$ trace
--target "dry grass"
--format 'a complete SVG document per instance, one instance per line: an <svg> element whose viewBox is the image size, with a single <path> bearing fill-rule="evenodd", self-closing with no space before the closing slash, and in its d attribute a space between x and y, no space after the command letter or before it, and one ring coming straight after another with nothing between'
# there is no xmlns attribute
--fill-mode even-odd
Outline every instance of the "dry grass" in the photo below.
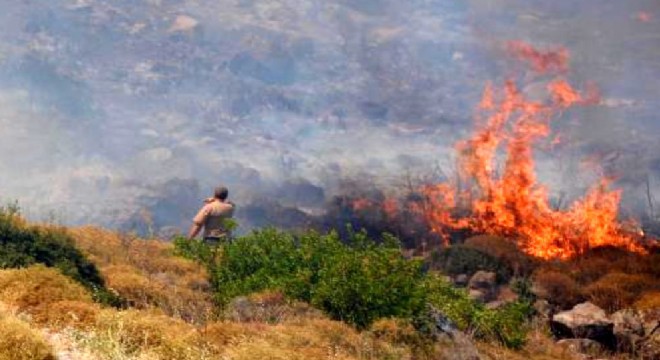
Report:
<svg viewBox="0 0 660 360"><path fill-rule="evenodd" d="M76 244L100 270L109 288L114 290L134 307L142 309L159 308L169 315L196 323L202 323L213 317L213 306L206 272L203 267L193 262L174 255L172 245L158 240L146 240L93 227L82 227L69 230Z"/></svg>
<svg viewBox="0 0 660 360"><path fill-rule="evenodd" d="M654 291L647 291L642 294L639 299L635 302L634 307L639 310L660 310L660 290L656 290Z"/></svg>
<svg viewBox="0 0 660 360"><path fill-rule="evenodd" d="M514 242L508 239L496 236L488 235L478 235L470 238L465 241L465 246L481 251L494 257L507 264L512 268L514 275L523 276L529 275L534 270L535 264L531 257L522 252Z"/></svg>
<svg viewBox="0 0 660 360"><path fill-rule="evenodd" d="M568 275L557 271L545 268L540 268L535 271L533 275L534 289L535 294L540 297L548 300L557 305L563 309L568 309L583 300L582 294L579 284Z"/></svg>
<svg viewBox="0 0 660 360"><path fill-rule="evenodd" d="M612 272L605 275L585 288L584 293L590 301L607 311L611 313L623 308L630 307L640 296L646 290L651 290L657 287L658 280L646 275L635 275L616 272Z"/></svg>
<svg viewBox="0 0 660 360"><path fill-rule="evenodd" d="M292 322L302 319L308 320L314 318L325 318L322 312L306 303L287 299L281 292L273 291L258 292L245 297L240 297L235 299L228 305L223 314L223 319L238 322L258 322L274 324L285 322Z"/></svg>
<svg viewBox="0 0 660 360"><path fill-rule="evenodd" d="M123 353L131 355L141 355L163 359L200 359L205 358L207 351L202 342L199 333L195 327L181 320L175 319L166 315L151 312L134 310L118 311L107 309L98 315L95 331L98 337L97 341L114 343Z"/></svg>
<svg viewBox="0 0 660 360"><path fill-rule="evenodd" d="M570 308L583 300L589 300L610 313L631 306L640 299L643 293L648 292L660 291L660 255L656 253L646 255L628 252L620 249L605 247L594 249L580 257L564 262L547 262L535 271L533 278L536 289L541 291L536 294L564 309Z"/></svg>
<svg viewBox="0 0 660 360"><path fill-rule="evenodd" d="M395 346L374 338L368 333L360 333L343 323L326 319L312 319L312 320L273 325L255 323L246 325L235 323L219 323L210 325L204 330L203 335L218 352L219 349L223 356L232 359L401 359L410 358L409 351L402 347Z"/></svg>
<svg viewBox="0 0 660 360"><path fill-rule="evenodd" d="M58 270L40 265L36 265L25 269L18 269L0 270L0 301L18 311L36 313L50 312L50 305L57 302L70 300L75 301L92 302L91 296L88 291L79 284L67 277L62 275Z"/></svg>
<svg viewBox="0 0 660 360"><path fill-rule="evenodd" d="M101 307L97 304L88 302L66 300L53 303L49 305L47 311L42 311L36 312L33 316L33 320L38 324L46 325L51 328L60 329L68 328L72 327L87 330L93 329L96 324L98 315L101 311Z"/></svg>
<svg viewBox="0 0 660 360"><path fill-rule="evenodd" d="M0 360L55 360L52 349L40 334L32 329L25 323L15 318L11 317L0 316Z"/></svg>
<svg viewBox="0 0 660 360"><path fill-rule="evenodd" d="M494 343L477 343L477 346L483 359L500 360L577 360L583 358L571 352L554 342L545 324L535 324L533 331L528 334L526 345L519 351L514 351L506 348Z"/></svg>

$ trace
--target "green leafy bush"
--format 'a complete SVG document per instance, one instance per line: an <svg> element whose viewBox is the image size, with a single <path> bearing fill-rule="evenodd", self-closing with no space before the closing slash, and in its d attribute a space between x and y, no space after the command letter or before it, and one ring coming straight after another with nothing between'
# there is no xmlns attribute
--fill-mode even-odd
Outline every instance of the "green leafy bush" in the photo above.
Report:
<svg viewBox="0 0 660 360"><path fill-rule="evenodd" d="M388 316L409 316L414 309L422 304L421 294L417 285L423 275L420 262L412 262L403 258L395 241L389 236L383 244L374 244L363 232L352 233L350 244L343 244L336 233L324 235L310 232L297 236L272 229L264 229L236 239L230 243L221 245L217 262L209 262L216 299L221 307L227 305L234 297L268 289L277 289L292 298L309 302L322 309L335 319L341 319L359 328L365 328L378 318ZM209 259L203 245L177 240L176 244L178 253L200 260Z"/></svg>
<svg viewBox="0 0 660 360"><path fill-rule="evenodd" d="M174 249L175 249L174 253L179 256L206 264L211 262L213 253L211 248L202 241L198 240L190 240L186 237L182 236L176 236L173 240Z"/></svg>
<svg viewBox="0 0 660 360"><path fill-rule="evenodd" d="M333 318L347 322L363 330L378 319L395 317L405 319L415 319L422 334L424 311L428 303L440 310L461 329L480 337L499 341L510 348L522 346L526 331L525 322L531 308L527 302L515 303L496 310L487 309L469 298L464 290L457 289L437 276L423 273L421 261L405 259L402 255L397 240L390 236L384 236L382 244L376 244L363 232L350 232L350 241L344 244L336 233L322 234L311 232L296 235L271 229L264 229L236 239L232 243L221 245L217 258L208 262L217 301L221 307L226 307L235 297L265 290L276 290L291 298L307 302L323 310ZM175 242L178 252L194 259L208 259L209 249L202 244L180 240Z"/></svg>
<svg viewBox="0 0 660 360"><path fill-rule="evenodd" d="M424 282L427 302L440 310L462 330L482 339L495 340L510 348L519 348L524 345L527 329L526 322L533 312L533 308L529 302L523 301L511 303L497 309L487 309L482 304L471 300L465 290L456 288L437 276L428 276ZM424 319L417 318L417 323L424 325Z"/></svg>
<svg viewBox="0 0 660 360"><path fill-rule="evenodd" d="M295 288L296 276L303 265L302 258L292 235L271 229L256 231L247 236L239 238L229 244L221 245L221 260L217 266L212 269L212 283L216 289L216 298L222 306L226 305L233 297L267 289L281 289L284 293L289 293L289 284Z"/></svg>
<svg viewBox="0 0 660 360"><path fill-rule="evenodd" d="M320 269L318 276L318 282L313 290L312 304L323 308L333 317L355 325L359 328L365 328L378 318L393 316L410 316L424 304L422 289L418 286L423 276L420 262L407 260L402 257L399 249L371 243L360 249L351 249L337 253L327 265Z"/></svg>
<svg viewBox="0 0 660 360"><path fill-rule="evenodd" d="M104 287L104 282L97 268L75 247L71 238L64 230L51 227L29 226L20 216L18 210L14 205L9 207L0 207L0 268L20 268L39 263L49 267L57 268L65 275L76 280L92 291L93 295L97 301L116 306L121 305L121 300L115 295Z"/></svg>

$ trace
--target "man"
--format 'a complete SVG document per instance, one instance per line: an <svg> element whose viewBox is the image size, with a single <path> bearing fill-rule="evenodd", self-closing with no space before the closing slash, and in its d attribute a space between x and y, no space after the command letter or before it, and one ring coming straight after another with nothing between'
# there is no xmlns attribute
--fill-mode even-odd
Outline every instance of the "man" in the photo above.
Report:
<svg viewBox="0 0 660 360"><path fill-rule="evenodd" d="M225 222L233 216L235 205L227 200L228 196L228 190L225 186L220 186L215 189L213 197L205 200L205 205L199 211L193 220L193 224L190 229L188 238L192 241L204 227L203 238L206 243L213 244L217 244L222 240L228 237L228 231L225 227Z"/></svg>

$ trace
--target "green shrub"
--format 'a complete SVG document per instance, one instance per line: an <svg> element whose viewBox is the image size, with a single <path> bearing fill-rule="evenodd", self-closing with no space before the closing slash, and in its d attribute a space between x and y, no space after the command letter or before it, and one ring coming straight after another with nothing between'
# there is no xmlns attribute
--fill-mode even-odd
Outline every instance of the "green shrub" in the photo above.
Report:
<svg viewBox="0 0 660 360"><path fill-rule="evenodd" d="M328 264L319 271L319 280L313 291L312 304L320 307L327 311L333 318L342 320L355 325L359 328L365 328L378 318L392 316L410 316L424 304L422 290L418 285L422 278L421 261L409 261L403 258L398 248L388 248L387 246L370 244L365 248L358 250L353 249L336 254Z"/></svg>
<svg viewBox="0 0 660 360"><path fill-rule="evenodd" d="M445 273L453 276L461 274L466 274L470 276L480 270L494 272L497 277L497 281L501 283L509 280L513 272L511 268L505 263L495 257L474 248L459 245L447 248L438 252L434 252L431 259L433 268L440 269Z"/></svg>
<svg viewBox="0 0 660 360"><path fill-rule="evenodd" d="M104 282L98 270L74 245L72 238L62 229L50 227L29 226L20 216L16 207L0 207L0 268L21 268L36 264L41 264L59 269L62 273L74 279L92 291L95 298L99 301L113 305L117 305L121 303L120 299L104 287Z"/></svg>
<svg viewBox="0 0 660 360"><path fill-rule="evenodd" d="M174 254L190 260L197 261L208 265L212 259L212 248L202 241L196 239L191 241L187 237L181 236L176 236L173 240L174 249Z"/></svg>
<svg viewBox="0 0 660 360"><path fill-rule="evenodd" d="M421 263L408 261L403 258L395 241L390 237L385 237L388 241L377 245L360 232L352 234L350 244L343 244L336 233L324 235L310 232L297 236L272 229L264 229L236 239L232 243L221 245L218 263L209 262L216 299L220 306L224 307L235 297L269 289L278 290L292 298L312 303L325 311L334 319L341 319L359 328L365 328L378 318L386 316L407 316L423 302L417 285L422 276ZM188 242L178 241L176 245L179 253L193 258L204 259L207 250L194 248Z"/></svg>
<svg viewBox="0 0 660 360"><path fill-rule="evenodd" d="M516 303L497 310L489 310L469 298L464 290L457 289L434 275L424 274L420 260L406 260L402 255L397 241L393 237L385 235L381 244L377 244L368 238L365 232L350 232L349 242L344 244L336 233L322 234L311 232L296 235L271 229L266 229L253 232L221 246L218 254L219 260L208 263L218 304L224 308L236 297L266 290L276 290L291 298L308 302L324 311L334 319L342 320L360 329L364 329L378 319L394 317L406 319L416 319L422 334L424 310L429 303L441 311L461 329L473 333L478 337L496 340L510 347L519 347L524 340L526 329L525 324L530 306L526 303ZM176 241L178 253L200 260L206 258L207 250L183 241Z"/></svg>
<svg viewBox="0 0 660 360"><path fill-rule="evenodd" d="M514 302L497 309L488 309L481 304L470 299L465 290L456 288L439 277L429 275L424 282L427 302L440 310L461 330L472 334L478 338L497 341L510 348L519 348L524 345L527 332L527 321L533 312L533 308L529 302L524 301ZM416 325L421 326L428 326L423 319L417 318Z"/></svg>

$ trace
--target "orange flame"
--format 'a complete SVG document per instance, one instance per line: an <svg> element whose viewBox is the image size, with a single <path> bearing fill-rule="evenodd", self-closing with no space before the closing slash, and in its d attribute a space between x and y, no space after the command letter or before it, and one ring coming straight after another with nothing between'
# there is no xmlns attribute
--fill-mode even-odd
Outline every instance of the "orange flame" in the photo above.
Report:
<svg viewBox="0 0 660 360"><path fill-rule="evenodd" d="M569 58L568 51L564 48L560 48L556 50L542 51L535 48L531 45L521 41L511 41L507 43L507 52L511 55L530 64L533 70L540 74L551 72L566 72L568 69L568 62Z"/></svg>
<svg viewBox="0 0 660 360"><path fill-rule="evenodd" d="M353 200L351 204L353 210L356 211L361 211L370 208L373 204L371 200L364 198L360 198Z"/></svg>
<svg viewBox="0 0 660 360"><path fill-rule="evenodd" d="M648 12L642 11L641 11L637 13L637 20L640 20L638 21L646 23L651 22L651 21L653 18L652 14Z"/></svg>
<svg viewBox="0 0 660 360"><path fill-rule="evenodd" d="M609 180L602 179L581 199L565 210L552 209L547 189L538 183L534 167L533 147L540 140L550 137L550 123L561 111L572 106L593 103L594 95L584 96L561 78L550 82L547 87L551 100L546 103L528 101L512 81L508 81L502 90L497 93L490 84L486 86L476 120L477 126L472 137L457 144L459 176L456 181L429 186L423 189L427 202L423 213L432 230L443 235L449 229L468 229L477 232L501 235L515 240L524 251L539 258L570 258L591 248L607 245L622 247L632 251L645 252L617 219L621 191L608 191ZM536 70L554 67L563 68L568 56L564 51L561 57L546 56L532 48L523 47L528 58L536 60L530 64ZM496 171L498 152L504 149L505 157L500 170Z"/></svg>
<svg viewBox="0 0 660 360"><path fill-rule="evenodd" d="M395 218L398 212L398 202L393 198L388 198L384 200L382 207L384 212L388 219L392 219Z"/></svg>

